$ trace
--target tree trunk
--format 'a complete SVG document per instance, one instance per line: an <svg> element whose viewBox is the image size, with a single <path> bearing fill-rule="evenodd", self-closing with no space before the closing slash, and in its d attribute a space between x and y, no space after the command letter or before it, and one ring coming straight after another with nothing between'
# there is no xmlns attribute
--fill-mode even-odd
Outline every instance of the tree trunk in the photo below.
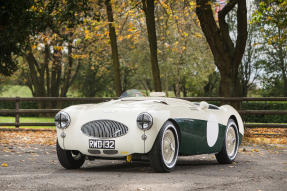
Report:
<svg viewBox="0 0 287 191"><path fill-rule="evenodd" d="M284 91L283 94L284 92L284 97L287 97L287 79L285 71L283 74L283 81L284 87Z"/></svg>
<svg viewBox="0 0 287 191"><path fill-rule="evenodd" d="M242 83L244 84L241 84L242 88L241 96L243 97L247 97L248 93L248 85L246 83Z"/></svg>
<svg viewBox="0 0 287 191"><path fill-rule="evenodd" d="M170 96L169 95L169 90L168 92L169 88L169 81L168 76L169 78L168 72L166 69L165 74L165 89L166 97Z"/></svg>
<svg viewBox="0 0 287 191"><path fill-rule="evenodd" d="M162 91L160 76L160 72L158 64L157 51L157 40L155 24L154 5L154 0L142 0L143 7L144 13L145 11L146 24L147 28L149 45L150 49L150 54L151 64L153 79L154 87L155 91L160 92Z"/></svg>
<svg viewBox="0 0 287 191"><path fill-rule="evenodd" d="M219 95L225 97L234 97L240 95L240 83L238 73L239 66L244 53L247 37L247 19L246 0L230 0L218 14L218 20L219 28L214 18L210 0L196 0L197 6L196 13L200 21L201 27L209 45L214 57L215 63L220 72L221 78ZM237 3L237 35L236 44L234 45L230 37L229 32L229 27L225 20L226 15L234 8ZM238 105L236 102L233 106L237 107Z"/></svg>
<svg viewBox="0 0 287 191"><path fill-rule="evenodd" d="M58 97L60 96L65 97L67 92L79 70L80 62L74 69L73 65L75 65L72 58L72 38L68 44L68 63L66 64L63 63L64 59L61 51L55 49L53 53L50 52L50 45L45 44L44 51L39 52L44 54L44 59L42 64L38 59L36 59L31 48L24 54L25 59L26 59L29 70L26 74L27 76L27 84L29 88L30 88L32 92L34 97L44 97L48 96L53 97ZM50 68L49 66L50 60L54 60ZM53 102L49 105L53 107L57 104ZM41 108L45 108L46 107L45 103Z"/></svg>
<svg viewBox="0 0 287 191"><path fill-rule="evenodd" d="M60 85L62 81L61 82L62 66L62 62L61 64L62 58L62 52L61 52L58 50L54 50L53 59L54 61L52 66L51 77L51 96L54 97L59 97L60 92Z"/></svg>
<svg viewBox="0 0 287 191"><path fill-rule="evenodd" d="M172 85L174 94L176 96L177 93L176 88L176 84L174 84Z"/></svg>
<svg viewBox="0 0 287 191"><path fill-rule="evenodd" d="M222 97L240 97L241 95L241 87L240 80L238 76L238 70L234 70L234 68L232 68L226 67L226 69L220 71L221 81L220 79L219 94ZM229 104L238 109L240 108L240 102L233 101L231 102L229 101L225 102L227 101L220 103L222 104Z"/></svg>
<svg viewBox="0 0 287 191"><path fill-rule="evenodd" d="M226 67L226 69L222 70L220 70L221 79L220 83L219 92L220 96L225 97L236 97L241 95L241 89L240 80L238 76L238 71L234 70L231 68Z"/></svg>
<svg viewBox="0 0 287 191"><path fill-rule="evenodd" d="M40 64L38 62L34 56L34 55L31 48L30 47L28 51L25 55L26 60L28 64L29 70L30 71L28 75L30 80L29 85L28 87L30 88L32 92L34 97L43 97L47 96L45 88L44 80L44 76L45 66L43 66ZM38 108L42 109L45 108L46 108L46 103L42 102L38 103ZM48 59L46 56L49 56L45 54L45 63Z"/></svg>
<svg viewBox="0 0 287 191"><path fill-rule="evenodd" d="M112 51L113 70L114 74L114 81L116 93L117 96L120 96L122 93L121 81L120 70L120 66L118 52L117 42L117 38L115 29L114 25L113 12L110 0L105 0L106 10L108 18L109 26L109 31L110 43Z"/></svg>
<svg viewBox="0 0 287 191"><path fill-rule="evenodd" d="M30 87L33 87L33 96L38 97L42 97L46 96L45 87L43 83L44 81L42 80L43 78L39 63L37 62L36 58L35 58L31 48L30 47L27 54L25 54L25 57L28 64L29 70L29 74L32 86Z"/></svg>
<svg viewBox="0 0 287 191"><path fill-rule="evenodd" d="M70 86L70 83L72 71L73 60L72 55L72 39L69 39L68 42L68 53L67 51L68 60L67 65L68 65L66 74L65 74L63 78L64 78L64 82L61 90L61 96L59 97L66 97L66 95Z"/></svg>

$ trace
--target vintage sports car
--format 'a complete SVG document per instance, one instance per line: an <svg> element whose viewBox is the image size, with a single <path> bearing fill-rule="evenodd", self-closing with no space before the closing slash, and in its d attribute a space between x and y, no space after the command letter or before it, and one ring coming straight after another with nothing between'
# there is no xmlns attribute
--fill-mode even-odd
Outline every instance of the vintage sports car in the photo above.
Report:
<svg viewBox="0 0 287 191"><path fill-rule="evenodd" d="M220 107L203 102L191 102L179 99L162 97L128 97L97 104L87 104L70 106L57 113L55 117L55 122L57 129L57 143L56 148L59 161L64 168L69 169L80 168L87 159L92 160L100 158L112 159L110 158L131 160L144 158L149 159L154 170L158 172L169 172L174 169L179 155L193 155L214 153L218 162L225 164L232 163L236 157L244 132L243 122L237 111L232 107L228 105L224 105Z"/></svg>

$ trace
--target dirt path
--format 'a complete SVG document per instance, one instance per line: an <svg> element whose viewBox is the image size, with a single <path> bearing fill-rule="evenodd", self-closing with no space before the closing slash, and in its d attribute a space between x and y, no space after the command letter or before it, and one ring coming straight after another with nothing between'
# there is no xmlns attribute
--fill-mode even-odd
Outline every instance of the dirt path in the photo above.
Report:
<svg viewBox="0 0 287 191"><path fill-rule="evenodd" d="M142 162L135 162L130 165L126 165L124 161L107 161L103 160L87 161L81 169L77 170L65 170L59 164L56 157L55 147L51 146L31 145L20 145L0 144L0 166L0 185L0 190L70 190L136 190L140 191L147 190L175 190L179 191L184 190L287 190L287 145L262 147L264 146L246 145L241 147L240 152L235 163L231 165L219 165L216 161L213 155L205 155L190 157L180 157L176 169L172 173L160 174L153 172L148 163ZM6 163L9 167L3 167Z"/></svg>

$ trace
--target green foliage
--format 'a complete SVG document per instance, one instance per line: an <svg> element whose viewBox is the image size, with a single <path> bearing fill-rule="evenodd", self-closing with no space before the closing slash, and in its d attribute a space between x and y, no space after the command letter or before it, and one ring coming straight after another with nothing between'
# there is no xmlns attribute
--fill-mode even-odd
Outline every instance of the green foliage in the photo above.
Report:
<svg viewBox="0 0 287 191"><path fill-rule="evenodd" d="M0 73L7 76L12 74L17 68L17 63L14 59L13 55L19 54L24 43L28 36L33 33L34 27L32 19L36 16L29 10L33 4L33 0L24 0L26 1L18 0L1 0L0 3Z"/></svg>
<svg viewBox="0 0 287 191"><path fill-rule="evenodd" d="M204 87L204 92L203 96L209 97L213 97L218 95L219 89L220 76L219 72L215 71L213 73L208 76L208 82Z"/></svg>
<svg viewBox="0 0 287 191"><path fill-rule="evenodd" d="M34 35L49 28L53 29L55 31L60 30L60 26L65 25L72 27L80 22L75 13L82 12L81 17L88 10L87 1L85 0L62 1L54 0L45 1L21 0L1 0L0 3L0 64L0 73L7 76L16 71L17 67L17 62L14 56L20 56L24 48L25 50L30 35Z"/></svg>
<svg viewBox="0 0 287 191"><path fill-rule="evenodd" d="M287 119L285 115L254 115L249 114L247 115L243 115L242 117L244 122L248 122L253 123L251 122L262 123L287 123ZM252 110L287 110L287 103L285 102L280 103L270 102L265 102L267 103L261 102L252 102L248 103L248 102L242 104L241 109Z"/></svg>
<svg viewBox="0 0 287 191"><path fill-rule="evenodd" d="M260 94L265 97L284 97L283 91L281 90L284 90L284 87L282 79L279 77L269 77L268 79L262 80L262 83L263 87L260 91Z"/></svg>
<svg viewBox="0 0 287 191"><path fill-rule="evenodd" d="M265 0L258 2L258 9L254 12L253 17L253 22L260 26L260 36L258 36L258 42L255 44L260 50L261 57L262 61L258 64L264 71L261 79L264 83L263 84L264 89L271 94L276 94L269 90L274 88L278 90L282 87L280 92L277 92L276 96L281 95L287 96L287 0ZM279 85L283 82L283 86Z"/></svg>

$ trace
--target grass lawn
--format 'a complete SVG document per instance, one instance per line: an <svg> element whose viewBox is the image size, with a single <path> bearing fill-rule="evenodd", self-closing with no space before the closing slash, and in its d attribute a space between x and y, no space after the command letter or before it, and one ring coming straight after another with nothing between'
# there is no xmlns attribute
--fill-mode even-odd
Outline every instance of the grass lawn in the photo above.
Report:
<svg viewBox="0 0 287 191"><path fill-rule="evenodd" d="M4 85L0 91L0 97L33 97L32 94L31 90L26 86L16 85ZM81 96L78 91L70 89L69 90L67 94L67 97L81 97Z"/></svg>
<svg viewBox="0 0 287 191"><path fill-rule="evenodd" d="M54 118L44 117L20 117L20 123L23 122L29 123L46 122L52 123L54 122ZM0 116L0 122L5 123L11 123L15 122L15 117L6 117ZM44 128L55 129L55 126L20 126L20 128ZM0 128L16 128L13 126L0 126Z"/></svg>
<svg viewBox="0 0 287 191"><path fill-rule="evenodd" d="M0 97L33 97L32 94L31 90L26 86L20 85L3 85L2 90L0 87ZM78 90L70 88L67 94L67 97L82 97L82 96ZM173 91L169 91L168 93L168 97L175 97L175 95ZM143 90L139 90L143 93L146 94L146 91L142 89ZM111 95L106 95L102 97L111 97ZM183 96L182 94L181 96Z"/></svg>
<svg viewBox="0 0 287 191"><path fill-rule="evenodd" d="M0 97L32 97L32 93L28 87L27 86L13 85L7 85L3 87L2 91L0 91Z"/></svg>

